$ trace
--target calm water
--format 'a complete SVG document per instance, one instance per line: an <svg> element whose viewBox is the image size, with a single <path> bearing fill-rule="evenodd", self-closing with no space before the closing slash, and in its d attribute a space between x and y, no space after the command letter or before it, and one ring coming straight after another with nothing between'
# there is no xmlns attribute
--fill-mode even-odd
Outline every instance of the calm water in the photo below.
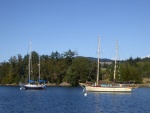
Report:
<svg viewBox="0 0 150 113"><path fill-rule="evenodd" d="M3 113L150 113L150 88L139 88L132 91L132 93L88 93L87 97L85 97L81 87L49 87L48 86L46 90L20 90L19 87L12 87L0 86L0 112Z"/></svg>

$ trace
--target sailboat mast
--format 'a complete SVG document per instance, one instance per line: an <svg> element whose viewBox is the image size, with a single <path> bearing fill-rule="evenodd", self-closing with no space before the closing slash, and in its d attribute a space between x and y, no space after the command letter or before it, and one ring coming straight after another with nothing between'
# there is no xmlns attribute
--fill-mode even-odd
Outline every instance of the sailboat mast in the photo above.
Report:
<svg viewBox="0 0 150 113"><path fill-rule="evenodd" d="M31 41L29 44L29 65L28 63L29 67L29 71L28 69L29 73L29 80L30 82L30 78L31 68L30 70L31 66Z"/></svg>
<svg viewBox="0 0 150 113"><path fill-rule="evenodd" d="M100 56L100 36L98 36L98 56L97 69L97 78L96 85L98 85L99 79L99 68Z"/></svg>
<svg viewBox="0 0 150 113"><path fill-rule="evenodd" d="M115 61L114 74L114 81L116 78L116 70L117 66L116 68L118 57L118 40L116 43L116 54Z"/></svg>
<svg viewBox="0 0 150 113"><path fill-rule="evenodd" d="M39 56L39 81L40 79L40 54Z"/></svg>

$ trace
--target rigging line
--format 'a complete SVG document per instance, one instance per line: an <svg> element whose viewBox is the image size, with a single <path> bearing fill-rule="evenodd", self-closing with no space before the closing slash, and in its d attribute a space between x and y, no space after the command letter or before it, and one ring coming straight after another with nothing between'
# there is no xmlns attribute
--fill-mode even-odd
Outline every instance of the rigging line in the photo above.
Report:
<svg viewBox="0 0 150 113"><path fill-rule="evenodd" d="M118 44L118 48L120 51L123 57L123 59L121 59L121 60L125 60L126 58L125 58L125 55L123 53L122 49L121 49L120 45ZM119 53L118 55L120 55ZM120 58L119 59L120 60ZM120 57L120 56L119 56Z"/></svg>
<svg viewBox="0 0 150 113"><path fill-rule="evenodd" d="M115 59L114 54L115 56L115 50L112 50L111 54L109 58L114 61Z"/></svg>

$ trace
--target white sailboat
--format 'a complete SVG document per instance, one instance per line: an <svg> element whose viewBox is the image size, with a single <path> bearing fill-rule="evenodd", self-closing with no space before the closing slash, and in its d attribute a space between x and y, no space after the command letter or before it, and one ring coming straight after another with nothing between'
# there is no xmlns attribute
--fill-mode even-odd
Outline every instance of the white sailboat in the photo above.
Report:
<svg viewBox="0 0 150 113"><path fill-rule="evenodd" d="M26 90L26 89L45 89L46 88L46 84L45 83L40 83L39 81L40 81L40 56L39 56L39 64L38 64L39 65L39 78L38 79L39 79L38 82L33 81L30 79L30 76L31 76L31 56L32 56L31 52L29 54L28 74L30 75L28 76L28 83L20 83L20 89L25 89ZM30 42L30 47L31 47L31 42ZM30 51L31 51L31 50Z"/></svg>
<svg viewBox="0 0 150 113"><path fill-rule="evenodd" d="M130 92L132 91L132 87L128 87L125 85L119 84L115 85L117 84L109 84L105 85L99 84L99 67L100 61L99 63L100 55L100 35L98 38L98 56L97 71L97 79L95 84L93 85L81 84L83 83L79 84L84 88L85 91L94 92ZM115 63L114 74L114 78L115 80L116 67L117 59L117 55L116 56ZM118 44L117 42L116 49L116 54L117 54Z"/></svg>

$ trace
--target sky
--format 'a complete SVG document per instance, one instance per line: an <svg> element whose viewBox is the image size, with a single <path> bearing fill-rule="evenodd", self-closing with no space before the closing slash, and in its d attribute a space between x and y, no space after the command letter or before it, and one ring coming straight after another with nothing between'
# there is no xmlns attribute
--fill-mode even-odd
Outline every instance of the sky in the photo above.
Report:
<svg viewBox="0 0 150 113"><path fill-rule="evenodd" d="M131 58L142 57L150 55L150 0L0 0L0 62L7 61L13 56L20 54L24 57L28 52L28 48L30 40L32 43L32 50L35 51L41 55L49 55L53 52L58 51L59 53L63 53L69 50L76 51L78 54L78 56L93 57L97 57L97 51L98 37L100 34L100 54L101 58L106 58L113 59L115 56L115 49L117 39L119 44L119 59L126 59Z"/></svg>

